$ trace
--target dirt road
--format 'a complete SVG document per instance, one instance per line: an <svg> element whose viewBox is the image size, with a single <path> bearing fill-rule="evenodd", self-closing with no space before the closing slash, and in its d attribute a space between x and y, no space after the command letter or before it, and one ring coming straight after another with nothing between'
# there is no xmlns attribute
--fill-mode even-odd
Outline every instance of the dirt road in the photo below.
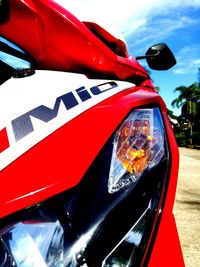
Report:
<svg viewBox="0 0 200 267"><path fill-rule="evenodd" d="M178 230L182 248L185 264L186 267L200 267L200 150L194 149L184 148L180 148L180 162L179 175L178 186L176 195L176 199L174 207L174 213L176 220Z"/></svg>

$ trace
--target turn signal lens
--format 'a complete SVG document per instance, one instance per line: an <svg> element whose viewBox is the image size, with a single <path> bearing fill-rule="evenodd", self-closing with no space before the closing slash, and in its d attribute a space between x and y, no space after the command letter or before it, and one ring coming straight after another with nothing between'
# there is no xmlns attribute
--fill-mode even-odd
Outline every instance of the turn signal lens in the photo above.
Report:
<svg viewBox="0 0 200 267"><path fill-rule="evenodd" d="M125 188L131 184L136 182L141 176L145 170L148 170L159 164L165 153L164 146L164 128L161 116L158 108L153 108L151 109L137 109L133 111L123 123L115 135L111 163L111 165L108 183L108 189L109 193L113 193L118 191L123 188Z"/></svg>

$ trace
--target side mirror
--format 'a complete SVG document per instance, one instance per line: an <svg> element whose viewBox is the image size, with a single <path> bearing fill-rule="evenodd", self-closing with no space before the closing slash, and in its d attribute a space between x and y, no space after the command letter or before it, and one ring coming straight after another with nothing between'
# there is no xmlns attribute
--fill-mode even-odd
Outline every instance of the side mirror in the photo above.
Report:
<svg viewBox="0 0 200 267"><path fill-rule="evenodd" d="M9 4L9 0L0 0L0 24L4 24L9 18L10 13Z"/></svg>
<svg viewBox="0 0 200 267"><path fill-rule="evenodd" d="M151 69L158 70L167 70L174 66L176 64L176 60L172 52L167 45L163 43L159 43L159 44L154 45L149 48L146 53L145 56L137 57L136 56L136 60L145 59L146 59L148 64Z"/></svg>

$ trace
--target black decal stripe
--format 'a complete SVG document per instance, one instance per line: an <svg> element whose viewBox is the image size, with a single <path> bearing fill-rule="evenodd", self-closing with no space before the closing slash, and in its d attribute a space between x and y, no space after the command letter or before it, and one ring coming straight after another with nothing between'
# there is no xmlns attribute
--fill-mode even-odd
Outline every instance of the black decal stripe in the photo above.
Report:
<svg viewBox="0 0 200 267"><path fill-rule="evenodd" d="M68 110L78 105L78 102L72 92L71 92L57 98L53 109L50 108L43 105L39 106L32 110L22 115L15 119L11 122L12 124L15 140L18 141L34 131L33 125L31 120L31 116L40 120L44 122L48 122L53 119L57 116L61 101L63 102L67 110Z"/></svg>

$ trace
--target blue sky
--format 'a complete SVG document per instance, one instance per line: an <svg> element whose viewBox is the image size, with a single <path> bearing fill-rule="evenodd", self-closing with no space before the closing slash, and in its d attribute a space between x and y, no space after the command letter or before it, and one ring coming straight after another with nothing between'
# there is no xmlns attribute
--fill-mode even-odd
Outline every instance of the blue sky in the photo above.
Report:
<svg viewBox="0 0 200 267"><path fill-rule="evenodd" d="M125 36L128 46L130 54L137 55L143 54L150 45L162 42L166 42L176 56L177 64L171 70L165 71L155 71L151 70L151 76L155 85L160 87L160 93L167 105L169 109L172 109L176 115L180 115L180 110L174 109L171 106L171 101L179 95L173 90L180 85L184 85L188 86L197 81L198 68L200 68L200 7L193 7L189 6L189 7L171 9L166 13L148 17L148 21L140 28L136 32L125 34ZM145 61L144 62L140 61L144 66L148 68Z"/></svg>
<svg viewBox="0 0 200 267"><path fill-rule="evenodd" d="M111 0L55 0L65 7L81 20L95 21L108 30L115 36L118 28L122 34L127 43L129 54L134 56L144 55L147 49L152 45L161 42L165 42L172 50L177 60L177 64L171 70L165 71L155 71L151 70L151 76L155 85L160 87L160 93L169 108L173 110L176 115L180 115L180 111L171 107L171 101L179 95L173 92L175 88L181 85L188 86L197 81L197 73L200 66L200 0L143 0L139 1L133 0L125 0L121 1ZM145 61L140 61L147 69L148 67Z"/></svg>

